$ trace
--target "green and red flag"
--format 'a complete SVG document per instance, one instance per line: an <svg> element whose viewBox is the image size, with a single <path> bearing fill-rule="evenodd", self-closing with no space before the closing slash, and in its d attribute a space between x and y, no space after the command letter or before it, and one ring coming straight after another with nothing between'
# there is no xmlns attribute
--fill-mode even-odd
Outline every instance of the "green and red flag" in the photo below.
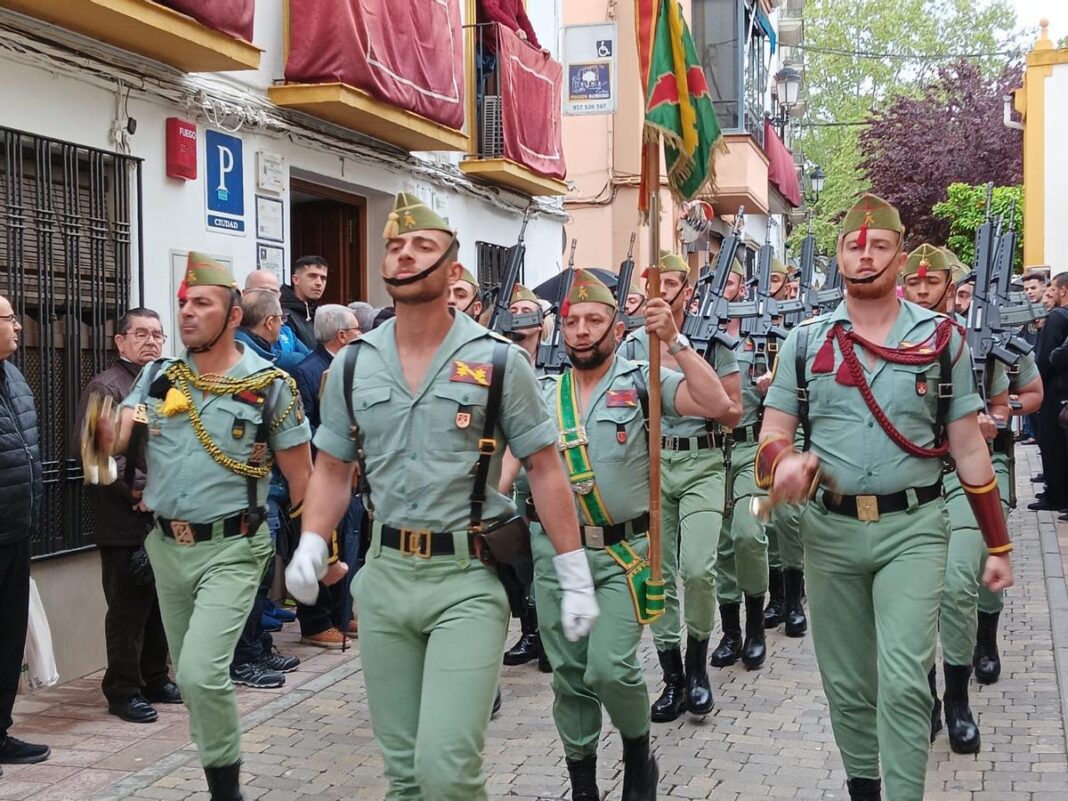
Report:
<svg viewBox="0 0 1068 801"><path fill-rule="evenodd" d="M714 155L721 133L705 74L700 64L692 37L677 0L635 0L637 42L640 71L645 101L643 150L657 146L658 138L663 137L669 187L673 195L683 201L696 197L714 177ZM650 160L643 157L639 211L647 213L649 192L660 178L648 174Z"/></svg>

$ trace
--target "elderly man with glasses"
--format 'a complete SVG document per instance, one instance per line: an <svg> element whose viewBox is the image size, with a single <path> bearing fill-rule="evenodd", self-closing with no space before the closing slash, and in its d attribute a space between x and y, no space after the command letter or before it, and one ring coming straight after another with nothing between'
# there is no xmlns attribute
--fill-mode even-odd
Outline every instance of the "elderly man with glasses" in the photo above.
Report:
<svg viewBox="0 0 1068 801"><path fill-rule="evenodd" d="M103 589L107 606L105 625L107 667L101 685L110 713L130 723L152 723L159 717L153 703L181 704L181 694L168 674L168 651L155 586L142 544L153 525L153 516L140 504L146 481L142 464L128 475L123 455L116 457L119 479L110 485L93 485L90 489L96 508L95 540L100 554ZM114 340L119 355L114 365L94 377L82 392L75 432L80 432L91 394L105 395L120 403L129 393L142 367L160 357L166 339L158 313L148 308L134 308L120 318Z"/></svg>

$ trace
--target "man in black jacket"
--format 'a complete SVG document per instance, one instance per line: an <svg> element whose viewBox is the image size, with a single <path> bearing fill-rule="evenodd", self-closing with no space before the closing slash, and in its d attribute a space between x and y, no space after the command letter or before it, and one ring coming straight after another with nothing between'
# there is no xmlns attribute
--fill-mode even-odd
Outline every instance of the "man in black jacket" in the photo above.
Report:
<svg viewBox="0 0 1068 801"><path fill-rule="evenodd" d="M50 750L47 746L27 743L8 735L23 661L28 619L30 567L30 537L40 523L43 489L38 424L33 394L23 375L9 359L16 351L22 326L8 299L0 295L0 510L0 601L0 756L0 764L23 764L40 762L48 758Z"/></svg>
<svg viewBox="0 0 1068 801"><path fill-rule="evenodd" d="M1068 273L1061 273L1053 278L1050 287L1055 303L1043 325L1038 342L1036 359L1045 390L1043 402L1040 408L1038 436L1046 485L1045 496L1027 507L1032 510L1063 510L1068 508L1068 445L1058 419L1062 402L1068 399L1068 373L1049 360L1052 352L1068 340Z"/></svg>
<svg viewBox="0 0 1068 801"><path fill-rule="evenodd" d="M328 268L326 260L322 256L309 255L299 259L293 264L291 280L292 285L283 285L281 289L281 302L283 309L290 314L286 323L301 342L310 350L314 350L317 344L314 328L315 311L326 287Z"/></svg>
<svg viewBox="0 0 1068 801"><path fill-rule="evenodd" d="M96 541L101 561L102 582L107 608L104 625L108 665L101 684L110 713L128 722L151 723L159 717L151 703L181 703L181 694L168 675L168 651L155 586L142 545L153 524L152 514L140 507L145 481L143 465L134 470L132 486L125 484L126 455L116 456L119 479L110 485L95 485L90 488L96 505ZM119 319L115 341L120 357L113 366L94 377L82 392L75 431L80 433L91 393L107 396L120 404L128 396L142 367L160 356L166 338L157 312L144 308L134 308Z"/></svg>

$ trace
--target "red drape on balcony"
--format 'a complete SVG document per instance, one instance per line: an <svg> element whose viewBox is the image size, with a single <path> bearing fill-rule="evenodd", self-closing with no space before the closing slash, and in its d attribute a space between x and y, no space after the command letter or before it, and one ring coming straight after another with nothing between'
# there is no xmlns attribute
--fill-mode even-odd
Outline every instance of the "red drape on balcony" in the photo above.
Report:
<svg viewBox="0 0 1068 801"><path fill-rule="evenodd" d="M290 47L285 80L296 83L342 82L363 89L379 100L413 112L454 129L463 129L464 116L463 43L458 0L332 0L292 0L290 19Z"/></svg>
<svg viewBox="0 0 1068 801"><path fill-rule="evenodd" d="M795 207L800 207L802 203L802 193L793 156L779 137L770 121L765 120L764 129L764 149L769 161L768 176L769 182L776 186L783 197Z"/></svg>
<svg viewBox="0 0 1068 801"><path fill-rule="evenodd" d="M249 42L253 40L255 0L155 0L163 5L190 16L205 26Z"/></svg>
<svg viewBox="0 0 1068 801"><path fill-rule="evenodd" d="M502 100L502 127L505 157L545 176L561 179L566 175L562 146L561 121L561 92L563 73L562 65L550 56L518 38L514 32L498 24L496 28L499 42L498 61Z"/></svg>

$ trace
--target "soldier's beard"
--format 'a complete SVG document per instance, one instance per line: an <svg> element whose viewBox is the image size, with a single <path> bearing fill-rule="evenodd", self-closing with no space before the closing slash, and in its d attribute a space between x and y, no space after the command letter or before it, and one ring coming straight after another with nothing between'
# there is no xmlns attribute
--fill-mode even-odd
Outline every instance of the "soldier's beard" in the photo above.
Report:
<svg viewBox="0 0 1068 801"><path fill-rule="evenodd" d="M589 346L580 349L576 349L565 341L565 348L572 365L579 370L593 370L603 366L615 353L615 342L610 336L612 329L611 324L602 337Z"/></svg>
<svg viewBox="0 0 1068 801"><path fill-rule="evenodd" d="M888 264L881 272L864 277L861 281L855 282L846 275L846 280L848 296L862 300L872 300L879 299L887 295L896 293L898 271L893 269L893 264ZM863 280L869 278L873 280Z"/></svg>

